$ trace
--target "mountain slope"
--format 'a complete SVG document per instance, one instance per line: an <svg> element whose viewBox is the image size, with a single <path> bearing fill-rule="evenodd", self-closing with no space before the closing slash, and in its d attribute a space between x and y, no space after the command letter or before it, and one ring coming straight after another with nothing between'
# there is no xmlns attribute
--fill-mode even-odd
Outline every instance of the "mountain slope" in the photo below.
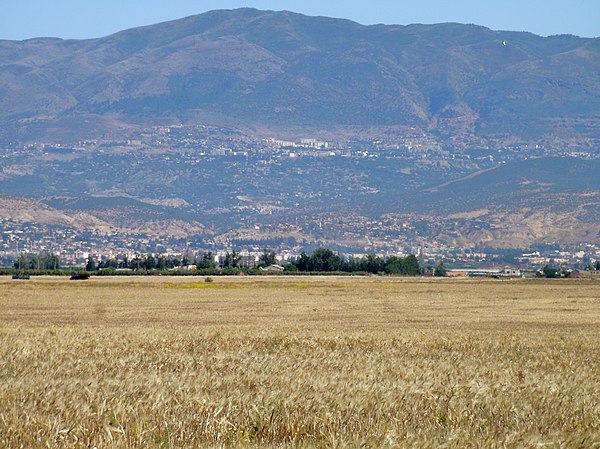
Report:
<svg viewBox="0 0 600 449"><path fill-rule="evenodd" d="M565 36L542 37L461 24L365 26L350 21L280 12L243 9L213 12L88 40L34 39L18 42L0 40L0 193L19 199L0 200L0 218L11 225L17 222L130 235L165 236L229 246L274 242L392 248L419 242L425 244L524 246L541 242L600 242L597 220L600 204L598 149L600 145L600 40ZM322 148L301 148L275 139L311 137L332 143ZM579 155L582 159L547 157L561 154Z"/></svg>
<svg viewBox="0 0 600 449"><path fill-rule="evenodd" d="M32 122L52 125L57 119L82 115L116 117L127 123L153 118L190 120L199 116L218 121L270 126L415 126L450 135L474 135L514 134L521 136L597 137L600 126L600 40L568 36L541 37L526 33L493 31L483 27L454 24L396 26L364 26L348 21L288 13L242 9L230 11L216 11L171 22L124 31L101 39L86 40L34 39L22 42L0 41L0 121L10 123L27 137Z"/></svg>
<svg viewBox="0 0 600 449"><path fill-rule="evenodd" d="M436 217L437 221L445 223L446 228L442 233L455 235L455 239L448 242L456 245L475 244L502 247L526 247L534 243L551 242L571 243L600 241L600 224L597 219L600 209L600 160L587 160L549 157L509 163L422 191L413 198L408 198L402 206L402 211Z"/></svg>
<svg viewBox="0 0 600 449"><path fill-rule="evenodd" d="M509 163L480 173L427 189L409 206L413 209L432 210L448 214L480 209L497 205L519 205L525 207L547 206L561 208L561 203L556 202L556 196L582 194L593 192L600 192L600 160L585 160L574 158L547 157Z"/></svg>

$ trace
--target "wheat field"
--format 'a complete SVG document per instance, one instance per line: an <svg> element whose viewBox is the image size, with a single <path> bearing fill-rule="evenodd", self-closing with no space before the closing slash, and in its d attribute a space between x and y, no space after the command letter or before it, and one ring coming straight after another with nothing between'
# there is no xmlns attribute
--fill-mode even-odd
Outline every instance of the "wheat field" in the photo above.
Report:
<svg viewBox="0 0 600 449"><path fill-rule="evenodd" d="M203 278L94 278L82 282L40 277L26 282L0 278L0 448L219 448L223 447L364 448L600 448L600 282L575 280L539 281L430 280L370 277L228 277L205 283Z"/></svg>

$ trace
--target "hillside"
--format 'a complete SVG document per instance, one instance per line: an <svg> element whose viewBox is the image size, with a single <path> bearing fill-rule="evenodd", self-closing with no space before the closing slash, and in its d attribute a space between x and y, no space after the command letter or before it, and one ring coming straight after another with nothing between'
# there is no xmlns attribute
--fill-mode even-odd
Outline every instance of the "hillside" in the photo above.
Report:
<svg viewBox="0 0 600 449"><path fill-rule="evenodd" d="M221 124L232 123L273 129L393 126L418 127L447 137L500 136L527 138L565 139L585 146L589 138L598 138L600 127L600 40L563 36L541 37L526 33L495 31L480 26L453 24L395 26L364 26L345 20L305 16L293 13L243 9L215 11L179 20L128 30L104 38L89 40L32 39L25 41L0 41L0 120L6 138L31 139L49 132L97 136L134 124L205 120Z"/></svg>
<svg viewBox="0 0 600 449"><path fill-rule="evenodd" d="M119 197L114 198L99 198L89 197L83 200L60 198L54 199L45 203L32 199L0 196L0 221L9 221L10 225L4 224L1 228L10 229L14 228L16 223L24 223L34 226L40 226L45 230L68 229L80 232L93 231L108 235L115 232L132 235L139 234L161 235L175 237L183 237L190 234L209 233L199 222L189 219L177 218L177 211L162 207L145 204L132 199Z"/></svg>
<svg viewBox="0 0 600 449"><path fill-rule="evenodd" d="M493 168L426 189L419 194L413 202L406 204L413 210L431 210L448 214L480 209L496 205L528 207L538 207L545 206L560 209L565 205L555 198L560 195L573 195L600 191L600 160L584 160L573 158L548 157L546 158L535 158L497 166Z"/></svg>
<svg viewBox="0 0 600 449"><path fill-rule="evenodd" d="M557 158L552 157L526 160L503 165L426 189L403 202L400 208L404 213L416 213L425 216L435 216L438 224L443 224L439 231L449 243L459 245L471 244L501 247L527 247L533 243L550 242L572 243L600 241L600 224L597 219L600 213L600 160L582 160L574 158Z"/></svg>
<svg viewBox="0 0 600 449"><path fill-rule="evenodd" d="M107 235L111 233L192 239L200 243L212 242L217 246L324 244L349 248L382 247L433 243L455 246L527 247L536 243L559 242L563 244L600 243L600 225L597 218L600 213L600 159L546 157L512 161L482 169L473 164L451 165L423 164L422 159L412 160L381 156L376 158L236 156L203 156L179 154L102 154L78 152L65 159L35 154L19 159L12 157L12 166L6 157L0 179L0 191L13 197L0 202L0 220L32 223L51 228L70 228L80 231L95 230Z"/></svg>
<svg viewBox="0 0 600 449"><path fill-rule="evenodd" d="M349 21L281 12L242 9L216 11L89 40L33 39L25 41L0 41L0 195L0 220L5 231L26 228L28 242L46 235L45 249L61 240L84 242L87 249L119 240L119 249L137 246L145 251L195 247L313 247L321 245L361 251L393 250L417 246L522 247L541 243L600 244L600 152L600 40L563 36L545 37L460 24L365 26ZM20 248L14 233L4 235L4 248Z"/></svg>

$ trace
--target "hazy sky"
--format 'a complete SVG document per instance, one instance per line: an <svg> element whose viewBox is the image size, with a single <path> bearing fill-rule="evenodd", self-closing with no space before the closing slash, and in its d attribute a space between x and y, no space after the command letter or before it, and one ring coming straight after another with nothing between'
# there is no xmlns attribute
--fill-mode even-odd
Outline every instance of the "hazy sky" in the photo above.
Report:
<svg viewBox="0 0 600 449"><path fill-rule="evenodd" d="M124 29L174 19L215 9L228 9L246 6L262 9L289 10L306 14L348 18L364 24L382 23L391 24L429 23L450 22L473 23L500 30L529 31L540 35L563 34L573 34L586 37L600 37L600 0L350 0L247 0L243 1L223 0L50 0L4 0L0 13L0 39L24 39L35 37L87 38L104 36Z"/></svg>

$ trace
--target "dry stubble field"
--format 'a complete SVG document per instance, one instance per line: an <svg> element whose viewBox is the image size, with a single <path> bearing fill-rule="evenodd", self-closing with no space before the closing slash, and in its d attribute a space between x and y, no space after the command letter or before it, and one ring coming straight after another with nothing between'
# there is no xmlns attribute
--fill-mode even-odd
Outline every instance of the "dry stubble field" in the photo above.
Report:
<svg viewBox="0 0 600 449"><path fill-rule="evenodd" d="M600 281L531 281L411 280L395 278L219 277L208 288L201 278L96 278L83 282L46 278L18 281L0 278L0 447L8 448L308 447L471 447L600 448Z"/></svg>

